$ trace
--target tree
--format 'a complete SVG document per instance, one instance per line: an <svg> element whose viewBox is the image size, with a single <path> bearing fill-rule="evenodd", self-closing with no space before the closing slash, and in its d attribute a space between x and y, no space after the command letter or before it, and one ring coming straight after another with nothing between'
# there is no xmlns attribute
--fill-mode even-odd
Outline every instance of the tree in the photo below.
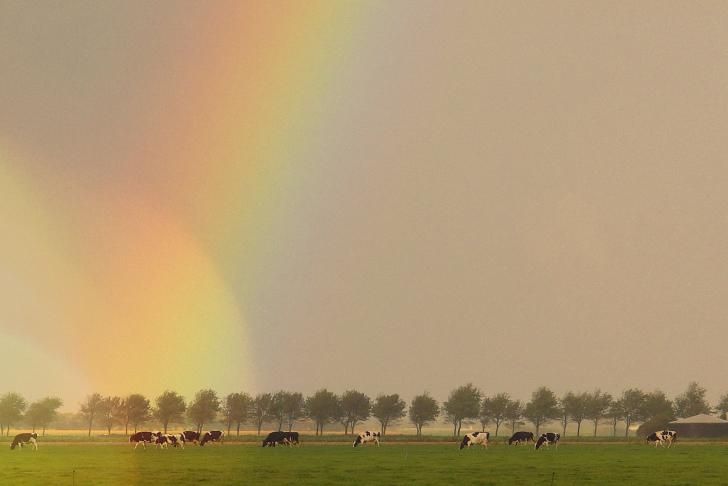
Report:
<svg viewBox="0 0 728 486"><path fill-rule="evenodd" d="M619 400L612 401L606 413L606 417L612 421L613 433L613 437L616 437L616 431L618 422L624 418L624 403L620 398Z"/></svg>
<svg viewBox="0 0 728 486"><path fill-rule="evenodd" d="M305 403L302 393L294 392L286 395L283 405L283 409L284 419L288 427L289 432L291 431L295 422L300 419L305 417Z"/></svg>
<svg viewBox="0 0 728 486"><path fill-rule="evenodd" d="M705 414L710 413L710 407L705 397L707 391L696 382L690 382L686 391L675 398L675 415L682 418L700 414Z"/></svg>
<svg viewBox="0 0 728 486"><path fill-rule="evenodd" d="M4 427L6 435L9 435L10 426L20 421L27 406L27 401L19 394L14 392L10 392L0 397L0 435L1 435Z"/></svg>
<svg viewBox="0 0 728 486"><path fill-rule="evenodd" d="M724 419L726 418L726 414L728 411L728 393L722 395L719 402L716 406L715 409L721 413L721 417L720 418Z"/></svg>
<svg viewBox="0 0 728 486"><path fill-rule="evenodd" d="M163 428L165 434L167 433L168 425L175 422L180 422L184 415L186 408L184 397L173 391L165 390L161 395L156 398L155 402L156 406L153 413L154 417L159 420ZM198 406L197 412L202 412ZM199 395L203 392L198 392Z"/></svg>
<svg viewBox="0 0 728 486"><path fill-rule="evenodd" d="M505 419L511 426L511 433L515 433L515 426L522 423L520 421L523 416L524 410L521 400L510 400L506 408L504 415Z"/></svg>
<svg viewBox="0 0 728 486"><path fill-rule="evenodd" d="M435 421L440 411L437 401L426 392L421 395L415 396L412 401L409 408L409 417L411 422L415 425L418 437L421 437L423 426L431 422Z"/></svg>
<svg viewBox="0 0 728 486"><path fill-rule="evenodd" d="M283 391L279 391L272 395L270 406L269 414L272 420L274 420L277 425L276 430L281 431L283 427L283 423L285 419L284 407L285 401L289 392Z"/></svg>
<svg viewBox="0 0 728 486"><path fill-rule="evenodd" d="M382 435L386 435L386 432L389 425L394 423L406 416L406 402L400 398L397 393L389 395L378 395L374 403L371 408L371 414L380 422Z"/></svg>
<svg viewBox="0 0 728 486"><path fill-rule="evenodd" d="M117 396L113 397L109 396L102 399L99 411L103 423L107 429L108 435L111 435L111 430L114 424L119 423L122 418L122 399Z"/></svg>
<svg viewBox="0 0 728 486"><path fill-rule="evenodd" d="M326 423L330 423L337 416L338 403L338 399L335 394L325 389L320 389L311 396L307 398L305 403L308 416L313 420L316 425L316 435L322 435Z"/></svg>
<svg viewBox="0 0 728 486"><path fill-rule="evenodd" d="M43 435L45 435L45 431L48 424L53 421L57 414L57 409L61 407L63 403L60 398L52 397L47 397L43 399L32 403L28 408L26 412L25 417L32 427L33 432L35 432L37 427L42 427Z"/></svg>
<svg viewBox="0 0 728 486"><path fill-rule="evenodd" d="M546 387L541 387L532 393L532 397L530 402L526 406L523 414L529 421L533 423L536 429L536 435L539 435L540 426L547 421L559 418L558 400L556 396L551 390Z"/></svg>
<svg viewBox="0 0 728 486"><path fill-rule="evenodd" d="M636 431L640 435L648 434L656 430L662 430L667 428L667 424L673 421L675 417L672 403L662 391L656 390L647 394L646 393L642 408L642 420L645 420Z"/></svg>
<svg viewBox="0 0 728 486"><path fill-rule="evenodd" d="M569 391L559 400L559 418L562 428L562 436L566 436L566 429L571 416L571 412L574 407L577 400L577 396L573 392Z"/></svg>
<svg viewBox="0 0 728 486"><path fill-rule="evenodd" d="M220 401L215 391L210 389L205 389L197 392L194 399L189 405L187 409L187 416L197 425L197 432L201 434L204 424L209 422L215 419L216 415L220 408Z"/></svg>
<svg viewBox="0 0 728 486"><path fill-rule="evenodd" d="M151 409L149 400L140 394L131 394L122 401L121 408L122 420L125 426L125 434L128 434L129 424L133 425L135 434L137 432L138 426L150 420L151 416Z"/></svg>
<svg viewBox="0 0 728 486"><path fill-rule="evenodd" d="M584 417L592 421L594 425L594 435L596 438L598 423L601 418L605 417L612 403L612 396L608 393L600 392L602 391L598 389L590 394L586 394L584 413Z"/></svg>
<svg viewBox="0 0 728 486"><path fill-rule="evenodd" d="M259 394L253 399L250 411L250 417L257 429L257 435L260 435L261 430L264 423L273 419L274 418L271 412L271 407L273 400L273 395L270 393L262 393L264 394Z"/></svg>
<svg viewBox="0 0 728 486"><path fill-rule="evenodd" d="M575 394L570 391L562 400L562 408L564 408L570 419L577 424L577 437L580 437L580 430L581 424L586 417L586 408L590 394L584 393ZM566 433L566 425L564 420L564 436Z"/></svg>
<svg viewBox="0 0 728 486"><path fill-rule="evenodd" d="M453 424L453 436L458 437L464 420L475 419L479 416L480 409L481 391L471 383L467 384L459 387L451 392L447 401L443 403L443 408L449 421Z"/></svg>
<svg viewBox="0 0 728 486"><path fill-rule="evenodd" d="M236 435L240 436L240 425L249 417L252 405L252 399L247 393L231 393L225 397L222 407L222 411L227 422L228 436L230 435L231 424L236 422Z"/></svg>
<svg viewBox="0 0 728 486"><path fill-rule="evenodd" d="M644 403L646 398L645 393L638 389L633 388L623 391L621 399L621 410L623 419L625 422L625 438L627 438L629 434L629 430L632 423L643 419L643 415Z"/></svg>
<svg viewBox="0 0 728 486"><path fill-rule="evenodd" d="M499 427L506 419L506 412L510 402L511 402L509 395L506 393L500 393L492 397L485 397L482 402L480 414L480 419L483 431L485 431L485 424L493 422L496 425L495 436L498 436Z"/></svg>
<svg viewBox="0 0 728 486"><path fill-rule="evenodd" d="M372 412L372 406L370 398L363 393L355 390L348 390L341 395L340 402L341 413L340 420L345 428L345 435L347 435L350 428L353 435L355 427L358 422L367 420Z"/></svg>
<svg viewBox="0 0 728 486"><path fill-rule="evenodd" d="M99 393L94 393L88 396L85 402L81 404L81 414L86 418L88 425L88 435L90 438L94 420L102 410L103 398Z"/></svg>

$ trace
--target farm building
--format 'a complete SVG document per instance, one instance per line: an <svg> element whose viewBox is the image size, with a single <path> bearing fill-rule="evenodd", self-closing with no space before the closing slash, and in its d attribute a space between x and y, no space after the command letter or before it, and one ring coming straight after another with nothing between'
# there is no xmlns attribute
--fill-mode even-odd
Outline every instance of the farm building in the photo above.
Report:
<svg viewBox="0 0 728 486"><path fill-rule="evenodd" d="M711 415L704 414L700 414L690 417L682 418L668 424L668 429L673 430L678 432L678 437L720 437L724 436L728 437L728 421Z"/></svg>

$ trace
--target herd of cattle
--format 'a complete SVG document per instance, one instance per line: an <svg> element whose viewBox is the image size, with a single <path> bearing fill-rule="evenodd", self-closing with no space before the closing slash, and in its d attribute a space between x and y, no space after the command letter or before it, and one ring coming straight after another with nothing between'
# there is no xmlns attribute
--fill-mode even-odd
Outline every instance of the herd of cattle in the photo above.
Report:
<svg viewBox="0 0 728 486"><path fill-rule="evenodd" d="M134 444L134 450L141 444L145 450L147 444L166 449L168 446L185 448L185 444L198 444L202 446L208 443L223 443L224 432L218 430L202 433L188 430L178 434L168 434L160 432L137 432L130 436L129 442ZM560 434L550 432L541 434L537 440L532 432L520 431L514 433L507 441L508 445L522 445L534 443L536 451L543 446L558 445ZM300 445L299 432L291 432L277 431L271 433L263 440L262 447L268 447ZM647 443L656 446L665 446L670 447L677 439L677 431L663 430L650 434L646 439ZM474 445L481 445L487 448L489 443L490 432L472 432L464 436L460 444L460 449ZM16 435L10 447L11 450L29 444L38 449L36 433L23 433ZM357 435L353 443L353 447L372 442L378 447L380 443L380 432L365 431Z"/></svg>
<svg viewBox="0 0 728 486"><path fill-rule="evenodd" d="M153 444L158 447L163 448L167 448L168 446L184 448L186 443L198 444L203 447L206 443L222 443L224 435L222 431L217 430L206 432L204 434L194 431L187 431L177 434L168 434L160 432L137 432L130 436L129 442L134 444L134 450L141 444L145 449L147 444Z"/></svg>

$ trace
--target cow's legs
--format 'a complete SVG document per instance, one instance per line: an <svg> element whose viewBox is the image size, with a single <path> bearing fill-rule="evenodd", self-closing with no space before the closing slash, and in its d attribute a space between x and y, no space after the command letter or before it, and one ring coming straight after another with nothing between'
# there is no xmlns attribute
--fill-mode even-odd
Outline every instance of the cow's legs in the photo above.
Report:
<svg viewBox="0 0 728 486"><path fill-rule="evenodd" d="M30 440L34 447L34 450L38 450L37 441L36 439L32 438Z"/></svg>

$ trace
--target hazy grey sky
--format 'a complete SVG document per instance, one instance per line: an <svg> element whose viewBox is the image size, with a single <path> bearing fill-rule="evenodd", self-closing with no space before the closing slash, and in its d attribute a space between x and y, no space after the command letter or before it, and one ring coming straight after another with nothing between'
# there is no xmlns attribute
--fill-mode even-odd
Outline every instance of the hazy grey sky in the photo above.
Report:
<svg viewBox="0 0 728 486"><path fill-rule="evenodd" d="M46 208L42 217L0 211L5 234L0 264L50 257L53 263L21 268L1 282L0 330L86 373L96 362L68 359L39 329L52 328L51 336L94 329L99 316L145 306L153 294L155 310L134 315L142 331L96 334L92 339L127 350L137 345L134 332L145 332L145 347L187 343L191 352L207 353L222 339L226 355L190 378L191 365L164 371L164 383L146 381L140 388L148 394L168 385L188 393L211 384L226 392L245 387L259 391L287 388L310 392L320 387L399 393L408 397L426 389L442 400L457 385L472 381L488 394L503 391L524 399L540 384L558 391L603 389L617 394L626 387L660 388L673 396L694 379L709 388L711 400L728 389L724 376L728 305L728 136L728 3L714 2L375 2L361 6L276 4L281 16L257 17L258 4L120 3L0 3L0 169L19 209L29 192ZM155 269L155 290L147 293L148 275L130 270L121 256L161 239L157 252L166 260L181 237L167 237L170 227L189 238L198 271L177 273L176 264ZM49 232L28 230L28 221L42 220L63 238L63 249L27 246ZM31 365L21 368L15 386L31 396L42 370ZM173 307L220 298L224 303L189 319ZM105 219L110 206L127 208L143 229ZM200 350L195 332L175 337L176 318L208 338ZM204 287L188 286L179 295L163 282L195 281L205 274ZM69 290L56 277L64 264L79 274ZM97 375L67 394L75 397L102 385ZM19 305L20 288L31 289L35 310ZM124 350L102 369L109 374L123 365ZM162 315L171 333L148 332ZM65 307L66 291L85 304ZM210 315L230 320L219 331ZM179 364L149 363L149 371Z"/></svg>

